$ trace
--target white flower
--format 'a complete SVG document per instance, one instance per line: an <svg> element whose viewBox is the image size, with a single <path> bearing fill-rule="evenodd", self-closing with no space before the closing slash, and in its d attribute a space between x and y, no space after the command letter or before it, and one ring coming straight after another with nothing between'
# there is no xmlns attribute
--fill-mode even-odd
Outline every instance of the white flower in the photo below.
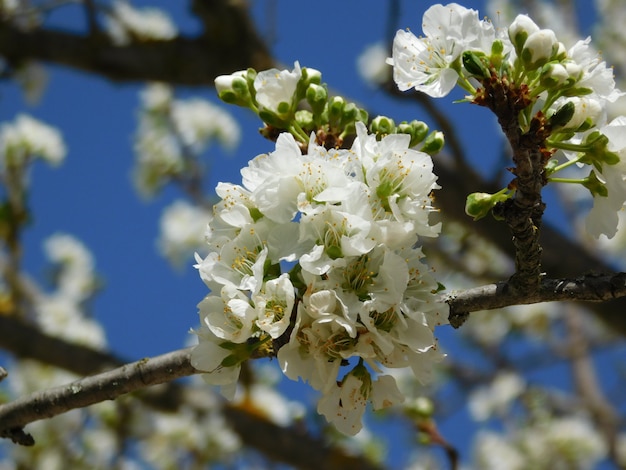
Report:
<svg viewBox="0 0 626 470"><path fill-rule="evenodd" d="M362 417L365 411L369 391L362 381L353 374L349 374L344 379L340 385L335 385L330 391L325 393L319 401L317 409L318 413L323 414L329 422L333 423L336 428L344 434L354 436L362 429Z"/></svg>
<svg viewBox="0 0 626 470"><path fill-rule="evenodd" d="M227 285L221 289L221 296L213 295L207 296L198 306L199 310L199 314L203 322L216 337L222 340L237 343L243 343L248 340L252 334L255 320L257 316L254 307L251 305L250 300L244 293L231 286Z"/></svg>
<svg viewBox="0 0 626 470"><path fill-rule="evenodd" d="M295 291L288 274L284 273L279 278L270 280L265 283L260 293L254 297L254 303L258 318L255 323L260 329L266 332L273 338L277 338L283 334L289 325L290 320L295 301Z"/></svg>
<svg viewBox="0 0 626 470"><path fill-rule="evenodd" d="M166 13L159 9L153 7L140 9L136 9L125 1L117 0L112 5L113 14L107 18L108 31L116 44L123 45L132 42L133 38L143 41L160 41L169 40L177 36L178 33L175 25Z"/></svg>
<svg viewBox="0 0 626 470"><path fill-rule="evenodd" d="M552 462L554 468L570 468L575 465L579 469L592 469L607 453L606 445L600 434L587 419L576 416L568 416L560 418L555 418L524 429L517 436L518 443L527 460L527 468L535 467L545 462Z"/></svg>
<svg viewBox="0 0 626 470"><path fill-rule="evenodd" d="M165 257L175 266L181 266L195 251L202 251L206 249L205 235L206 227L212 216L207 211L200 207L192 205L182 199L173 203L164 210L160 222L160 234L158 242L158 247Z"/></svg>
<svg viewBox="0 0 626 470"><path fill-rule="evenodd" d="M457 83L458 73L452 66L465 49L482 49L496 37L492 25L479 20L477 10L467 9L455 3L444 5L433 5L424 14L422 24L425 37L419 38L408 31L399 30L394 38L392 57L387 62L394 67L394 79L400 90L404 91L413 88L433 97L442 97L447 95Z"/></svg>
<svg viewBox="0 0 626 470"><path fill-rule="evenodd" d="M604 120L605 110L602 103L598 100L588 96L584 96L582 97L560 98L555 102L554 107L555 109L559 109L567 103L572 103L574 106L574 112L569 121L563 125L563 129L570 129L575 130L581 126L587 120L595 124Z"/></svg>
<svg viewBox="0 0 626 470"><path fill-rule="evenodd" d="M232 355L232 350L226 347L225 342L221 341L210 331L206 325L202 325L200 330L196 332L199 338L199 343L192 349L190 361L192 366L196 369L205 372L201 375L204 381L212 385L220 386L220 393L231 400L234 397L236 389L236 383L240 373L241 367L241 363L236 363L233 365L223 365L222 362Z"/></svg>
<svg viewBox="0 0 626 470"><path fill-rule="evenodd" d="M28 157L39 157L55 166L62 162L66 154L66 148L60 133L54 128L25 114L19 114L13 124L3 124L0 128L0 157L3 166L12 165L22 165Z"/></svg>
<svg viewBox="0 0 626 470"><path fill-rule="evenodd" d="M184 144L197 152L203 150L213 137L217 137L224 147L232 149L240 142L240 128L232 116L219 107L203 99L194 98L192 99L174 101L172 108L172 118Z"/></svg>
<svg viewBox="0 0 626 470"><path fill-rule="evenodd" d="M135 171L135 181L140 192L146 196L152 196L170 179L186 170L186 160L194 158L210 144L213 139L217 139L224 147L229 148L236 146L240 138L240 130L235 120L227 113L216 105L202 99L174 100L171 88L165 84L152 84L142 91L141 96L142 106L140 111L139 124L135 139L135 152L137 156Z"/></svg>
<svg viewBox="0 0 626 470"><path fill-rule="evenodd" d="M37 323L45 333L75 343L98 349L105 349L107 344L106 337L102 325L90 318L86 317L83 311L73 298L64 294L62 291L56 294L43 296L37 300L35 307L37 312Z"/></svg>
<svg viewBox="0 0 626 470"><path fill-rule="evenodd" d="M502 415L507 412L511 402L517 398L525 389L525 384L523 379L517 374L510 372L502 372L495 377L491 384L478 388L471 393L469 400L469 409L472 416L475 420L482 421L486 420L493 415Z"/></svg>
<svg viewBox="0 0 626 470"><path fill-rule="evenodd" d="M140 94L142 105L146 111L163 112L167 112L169 109L173 101L173 90L169 85L162 83L150 83Z"/></svg>
<svg viewBox="0 0 626 470"><path fill-rule="evenodd" d="M359 56L357 60L357 69L361 77L371 86L377 86L386 82L389 77L390 71L386 63L386 59L388 55L387 48L381 43L376 43L367 47Z"/></svg>
<svg viewBox="0 0 626 470"><path fill-rule="evenodd" d="M610 238L614 236L617 230L618 220L617 212L622 209L626 200L626 117L620 116L599 130L609 138L608 150L618 153L620 160L616 165L603 165L598 177L604 184L608 192L608 197L594 195L593 206L586 220L587 232L598 239L603 234Z"/></svg>
<svg viewBox="0 0 626 470"><path fill-rule="evenodd" d="M91 252L86 248L84 244L74 237L66 234L55 234L47 239L44 244L44 249L49 259L54 263L58 263L61 267L57 279L58 291L77 304L83 301L93 294L96 284L94 273L94 261Z"/></svg>
<svg viewBox="0 0 626 470"><path fill-rule="evenodd" d="M254 87L256 91L255 97L259 107L259 111L267 111L279 116L283 116L287 115L294 110L296 103L294 102L296 87L302 76L302 71L298 62L296 60L293 71L273 69L266 70L258 73L254 81Z"/></svg>
<svg viewBox="0 0 626 470"><path fill-rule="evenodd" d="M575 43L569 50L567 54L568 58L578 66L581 70L581 76L576 86L592 89L593 93L592 96L604 103L608 102L613 103L619 98L625 94L615 87L615 83L613 69L607 66L605 62L601 60L601 56L590 46L591 38L588 37Z"/></svg>
<svg viewBox="0 0 626 470"><path fill-rule="evenodd" d="M202 278L210 288L220 290L222 286L227 285L256 294L262 286L265 262L268 257L268 250L267 243L270 227L264 220L249 227L240 233L232 240L225 243L219 253L213 251L203 260L196 254L197 266Z"/></svg>
<svg viewBox="0 0 626 470"><path fill-rule="evenodd" d="M529 467L523 452L518 449L506 439L500 435L493 432L483 432L479 433L474 444L474 461L477 469L486 470L525 470Z"/></svg>
<svg viewBox="0 0 626 470"><path fill-rule="evenodd" d="M378 142L373 135L368 135L366 129L361 123L357 123L357 137L352 150L360 157L365 175L365 181L370 189L369 202L379 230L378 240L391 248L401 247L412 242L415 234L423 236L437 236L440 230L440 224L431 224L429 214L435 210L432 206L431 192L439 187L436 183L437 178L432 171L433 166L431 157L424 153L408 148L410 137L406 135L388 135Z"/></svg>

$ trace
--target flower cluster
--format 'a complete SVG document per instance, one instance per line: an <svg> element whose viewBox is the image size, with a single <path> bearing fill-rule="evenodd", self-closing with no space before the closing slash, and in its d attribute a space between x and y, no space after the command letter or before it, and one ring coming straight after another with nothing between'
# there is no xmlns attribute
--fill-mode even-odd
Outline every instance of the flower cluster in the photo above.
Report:
<svg viewBox="0 0 626 470"><path fill-rule="evenodd" d="M549 181L581 184L591 192L595 202L587 223L590 234L599 237L601 233L612 238L617 228L617 213L626 200L625 184L626 166L623 162L624 145L620 139L613 139L611 135L623 133L624 123L619 119L607 124L606 107L624 94L616 89L612 71L591 47L589 39L579 41L568 50L551 29L542 29L527 16L519 14L507 28L497 29L488 21L479 19L478 12L453 3L446 5L434 5L425 12L423 19L423 37L417 37L409 31L398 31L394 41L392 58L387 60L393 67L394 79L401 90L415 89L434 97L445 97L457 84L468 93L467 100L489 107L497 113L507 107L493 103L499 92L509 96L509 103L515 102L515 108L505 112L517 112L521 135L542 132L543 141L538 146L546 157L544 173ZM477 193L468 197L467 212L476 219L484 216L498 203L512 196L512 190L506 189L495 194ZM576 179L557 178L556 173L574 164L587 168L588 176ZM565 162L561 162L552 156L565 156Z"/></svg>
<svg viewBox="0 0 626 470"><path fill-rule="evenodd" d="M220 183L216 190L221 200L216 206L206 234L211 253L204 259L197 257L200 275L212 292L199 305L201 327L197 332L200 340L192 354L192 363L210 383L222 386L222 393L233 394L242 361L264 355L277 356L284 373L292 379L302 378L323 394L318 410L343 433L354 434L361 429L361 416L369 400L377 410L403 400L392 376L384 375L382 367L410 367L421 381L428 380L433 362L440 358L433 332L434 326L446 322L447 308L434 294L439 287L422 260L422 251L415 247L418 237L436 237L441 226L430 219L433 214L431 191L438 188L429 155L409 148L411 136L398 134L377 140L361 122L356 124L357 136L351 148L327 150L312 137L305 155L291 133L279 134L274 152L257 156L242 172L243 185Z"/></svg>

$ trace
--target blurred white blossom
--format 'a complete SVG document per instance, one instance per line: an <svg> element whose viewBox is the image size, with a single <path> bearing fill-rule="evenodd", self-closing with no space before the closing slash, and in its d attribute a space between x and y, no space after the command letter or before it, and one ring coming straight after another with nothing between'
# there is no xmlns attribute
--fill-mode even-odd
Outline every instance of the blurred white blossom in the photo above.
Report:
<svg viewBox="0 0 626 470"><path fill-rule="evenodd" d="M129 2L122 0L115 0L112 5L112 12L107 18L108 31L115 43L122 45L128 44L134 39L141 41L160 41L169 40L177 36L178 32L175 24L163 10L153 7L148 7L140 9L134 8Z"/></svg>
<svg viewBox="0 0 626 470"><path fill-rule="evenodd" d="M205 232L212 215L206 210L183 200L177 200L166 208L162 214L160 224L160 235L158 241L158 246L162 254L176 267L181 267L196 252L206 253Z"/></svg>
<svg viewBox="0 0 626 470"><path fill-rule="evenodd" d="M469 409L472 416L475 420L482 421L486 420L493 416L503 417L507 412L511 404L525 390L525 381L517 373L504 371L497 374L495 378L487 385L482 386L471 392L468 403Z"/></svg>
<svg viewBox="0 0 626 470"><path fill-rule="evenodd" d="M385 46L381 43L376 43L366 47L357 59L357 69L361 77L371 86L378 86L386 82L391 75L391 69L386 62L389 52Z"/></svg>
<svg viewBox="0 0 626 470"><path fill-rule="evenodd" d="M62 162L66 154L66 148L61 135L58 130L26 114L19 114L13 123L4 123L0 128L0 164L5 167L12 165L23 165L28 158L38 157L55 166Z"/></svg>
<svg viewBox="0 0 626 470"><path fill-rule="evenodd" d="M139 192L146 197L152 196L171 179L195 177L188 172L198 171L200 154L215 140L228 150L233 149L240 141L240 127L231 115L218 106L208 101L197 98L192 98L184 100L175 98L171 87L161 83L152 83L141 92L141 106L139 114L139 124L135 136L134 148L136 156L134 175L135 184Z"/></svg>

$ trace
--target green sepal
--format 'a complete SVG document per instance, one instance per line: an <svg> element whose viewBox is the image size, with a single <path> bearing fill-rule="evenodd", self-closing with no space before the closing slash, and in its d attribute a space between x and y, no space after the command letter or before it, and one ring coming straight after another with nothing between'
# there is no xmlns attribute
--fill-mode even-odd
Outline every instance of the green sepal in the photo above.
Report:
<svg viewBox="0 0 626 470"><path fill-rule="evenodd" d="M604 184L598 178L594 170L591 170L589 175L582 184L586 188L590 191L593 196L608 197L608 190Z"/></svg>
<svg viewBox="0 0 626 470"><path fill-rule="evenodd" d="M483 52L469 50L462 53L462 60L464 68L472 75L480 79L484 79L490 77L490 73L488 64L488 60L486 56Z"/></svg>

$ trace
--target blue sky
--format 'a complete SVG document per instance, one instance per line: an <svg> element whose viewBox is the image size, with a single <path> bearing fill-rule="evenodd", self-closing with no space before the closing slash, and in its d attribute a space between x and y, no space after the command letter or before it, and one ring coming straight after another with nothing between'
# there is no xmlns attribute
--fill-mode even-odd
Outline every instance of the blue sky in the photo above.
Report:
<svg viewBox="0 0 626 470"><path fill-rule="evenodd" d="M51 67L48 89L39 105L29 108L16 85L0 83L0 122L13 119L18 112L26 112L60 129L70 152L61 168L52 169L43 164L36 164L31 176L31 207L35 219L24 235L24 267L33 276L42 276L45 266L41 243L51 234L61 232L72 234L84 242L93 252L104 286L93 306L93 313L104 325L112 351L132 360L163 353L182 347L188 338L188 330L197 324L196 305L208 292L190 262L186 269L176 273L158 253L156 245L161 210L181 194L171 187L150 202L140 200L132 186L131 175L133 164L132 137L135 130L140 84L113 84L98 77L58 67ZM375 0L322 1L307 3L278 0L274 18L264 2L256 2L254 10L263 34L276 37L272 49L276 57L290 68L297 59L301 65L319 69L332 89L358 102L375 113L387 114L397 121L427 118L413 103L401 103L369 88L358 76L355 64L357 55L368 45L386 38L386 2ZM450 116L468 147L468 154L481 158L480 167L487 168L490 161L497 159L500 143L494 121L485 109L465 104L450 104L461 95L442 99L439 106L455 111ZM272 146L258 135L259 122L245 110L230 108L243 126L243 142L233 154L225 154L213 146L205 155L211 164L211 188L219 181L240 182L239 169L257 154L271 150ZM431 2L404 1L401 26L420 31L421 14ZM132 4L160 6L168 11L191 33L197 27L186 14L187 2L144 2ZM446 425L447 437L457 444L467 442L467 420L462 413ZM69 7L66 12L51 18L59 25L76 27L83 15ZM198 96L215 100L214 90L181 88L179 96ZM482 0L464 3L484 13ZM446 329L439 334L446 343L454 334Z"/></svg>

